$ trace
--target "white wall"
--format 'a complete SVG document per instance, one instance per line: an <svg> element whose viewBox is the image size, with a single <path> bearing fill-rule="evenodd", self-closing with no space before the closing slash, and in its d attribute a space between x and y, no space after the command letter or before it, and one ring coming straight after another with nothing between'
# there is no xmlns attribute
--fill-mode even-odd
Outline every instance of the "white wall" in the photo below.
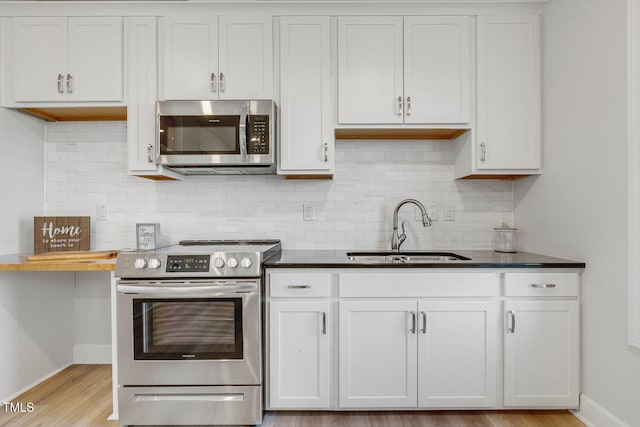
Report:
<svg viewBox="0 0 640 427"><path fill-rule="evenodd" d="M545 7L543 17L543 106L544 170L540 177L523 180L514 185L514 217L517 225L523 233L522 239L527 250L578 260L585 260L587 266L582 278L582 352L583 356L581 413L599 426L640 425L640 353L627 345L627 268L626 259L627 237L627 200L626 43L625 0L552 0Z"/></svg>
<svg viewBox="0 0 640 427"><path fill-rule="evenodd" d="M73 340L73 329L74 277L72 273L50 273L0 272L0 320L2 340L0 347L0 401L5 401L38 380L71 363ZM3 154L3 164L0 170L0 179L2 183L0 217L0 254L29 252L33 247L33 216L43 215L44 187L44 123L16 112L0 109L0 150Z"/></svg>

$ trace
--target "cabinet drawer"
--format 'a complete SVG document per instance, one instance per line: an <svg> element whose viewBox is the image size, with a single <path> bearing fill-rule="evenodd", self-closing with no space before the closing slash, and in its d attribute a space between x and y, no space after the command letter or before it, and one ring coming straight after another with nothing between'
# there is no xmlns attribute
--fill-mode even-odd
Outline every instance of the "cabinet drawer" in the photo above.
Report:
<svg viewBox="0 0 640 427"><path fill-rule="evenodd" d="M579 277L577 273L505 273L505 283L504 296L551 296L558 297L571 296L578 297Z"/></svg>
<svg viewBox="0 0 640 427"><path fill-rule="evenodd" d="M331 283L331 275L324 273L269 273L269 279L270 291L269 295L272 297L327 297L330 295Z"/></svg>
<svg viewBox="0 0 640 427"><path fill-rule="evenodd" d="M498 296L500 291L499 280L499 275L495 273L398 273L347 273L339 275L339 297L487 297Z"/></svg>

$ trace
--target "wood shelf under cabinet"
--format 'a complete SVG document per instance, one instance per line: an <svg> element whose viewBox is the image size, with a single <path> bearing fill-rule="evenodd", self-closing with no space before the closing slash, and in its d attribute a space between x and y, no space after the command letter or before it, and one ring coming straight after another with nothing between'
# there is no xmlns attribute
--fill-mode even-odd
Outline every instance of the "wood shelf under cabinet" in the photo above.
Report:
<svg viewBox="0 0 640 427"><path fill-rule="evenodd" d="M392 128L379 129L365 128L367 129L344 128L339 128L334 131L336 140L451 140L465 133L469 129L457 129L439 128L423 129L401 128L396 129Z"/></svg>
<svg viewBox="0 0 640 427"><path fill-rule="evenodd" d="M44 120L53 122L58 121L127 121L127 107L123 106L102 106L100 107L58 107L36 108L20 108L17 110Z"/></svg>

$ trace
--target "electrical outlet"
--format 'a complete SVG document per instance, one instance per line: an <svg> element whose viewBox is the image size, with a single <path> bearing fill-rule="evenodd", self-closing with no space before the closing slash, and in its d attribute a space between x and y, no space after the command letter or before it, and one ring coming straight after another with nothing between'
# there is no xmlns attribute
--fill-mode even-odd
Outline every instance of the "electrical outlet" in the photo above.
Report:
<svg viewBox="0 0 640 427"><path fill-rule="evenodd" d="M98 204L97 207L97 220L100 221L106 221L107 219L107 206L104 204Z"/></svg>
<svg viewBox="0 0 640 427"><path fill-rule="evenodd" d="M434 221L438 220L438 206L436 205L428 205L430 206L426 206L427 213L429 217L432 221Z"/></svg>
<svg viewBox="0 0 640 427"><path fill-rule="evenodd" d="M303 204L303 220L306 221L314 221L315 219L315 208L313 204L311 203L305 203L307 204Z"/></svg>
<svg viewBox="0 0 640 427"><path fill-rule="evenodd" d="M447 203L445 203L444 212L444 220L447 221L454 221L455 219L455 204L451 202Z"/></svg>

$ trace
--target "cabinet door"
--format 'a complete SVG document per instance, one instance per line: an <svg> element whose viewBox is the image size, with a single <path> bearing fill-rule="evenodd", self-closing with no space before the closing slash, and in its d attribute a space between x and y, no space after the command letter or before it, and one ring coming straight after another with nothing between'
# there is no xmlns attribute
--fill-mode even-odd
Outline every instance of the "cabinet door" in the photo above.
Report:
<svg viewBox="0 0 640 427"><path fill-rule="evenodd" d="M540 75L540 18L536 16L479 16L477 20L477 94L478 98L477 111L478 115L476 156L478 169L539 169L541 165L541 98Z"/></svg>
<svg viewBox="0 0 640 427"><path fill-rule="evenodd" d="M339 404L341 408L388 407L417 407L417 374L416 303L411 301L344 301L340 303L339 324L339 370L340 374L339 395Z"/></svg>
<svg viewBox="0 0 640 427"><path fill-rule="evenodd" d="M163 72L162 78L163 90L162 99L179 99L196 100L217 99L219 78L218 73L218 22L216 17L204 16L194 16L192 17L166 17L162 20Z"/></svg>
<svg viewBox="0 0 640 427"><path fill-rule="evenodd" d="M122 18L117 17L68 18L68 57L66 89L69 101L122 101L123 97L123 31Z"/></svg>
<svg viewBox="0 0 640 427"><path fill-rule="evenodd" d="M506 319L504 343L504 401L505 406L520 407L553 407L572 408L578 406L579 384L579 316L578 301L505 301L505 315Z"/></svg>
<svg viewBox="0 0 640 427"><path fill-rule="evenodd" d="M465 123L469 121L470 50L469 17L406 17L404 21L404 73L405 123Z"/></svg>
<svg viewBox="0 0 640 427"><path fill-rule="evenodd" d="M219 21L219 99L273 99L273 78L272 17L238 17L220 16Z"/></svg>
<svg viewBox="0 0 640 427"><path fill-rule="evenodd" d="M299 301L271 301L269 309L269 405L271 409L284 408L329 408L329 387L330 333L331 329L329 301Z"/></svg>
<svg viewBox="0 0 640 427"><path fill-rule="evenodd" d="M401 124L403 120L403 19L399 17L338 17L338 118L340 124Z"/></svg>
<svg viewBox="0 0 640 427"><path fill-rule="evenodd" d="M49 17L26 17L13 19L14 33L14 101L23 102L63 101L67 98L65 84L67 69L67 19L63 17L59 18Z"/></svg>
<svg viewBox="0 0 640 427"><path fill-rule="evenodd" d="M418 305L419 324L418 337L418 407L446 408L459 407L494 407L496 403L496 379L497 335L499 328L498 303L494 301L421 301Z"/></svg>
<svg viewBox="0 0 640 427"><path fill-rule="evenodd" d="M280 109L281 119L280 168L282 173L331 173L333 168L334 139L332 129L330 63L330 26L328 17L282 17L280 25Z"/></svg>

